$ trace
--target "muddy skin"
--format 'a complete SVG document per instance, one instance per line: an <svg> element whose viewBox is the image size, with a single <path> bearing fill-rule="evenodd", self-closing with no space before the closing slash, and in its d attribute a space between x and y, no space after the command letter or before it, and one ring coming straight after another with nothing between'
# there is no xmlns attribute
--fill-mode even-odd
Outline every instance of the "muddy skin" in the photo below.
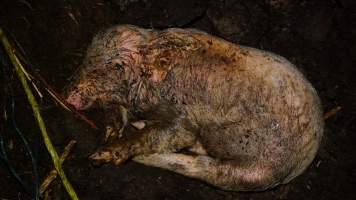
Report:
<svg viewBox="0 0 356 200"><path fill-rule="evenodd" d="M159 167L202 180L225 190L244 191L260 191L288 182L303 172L311 162L315 156L321 140L323 131L320 101L315 90L297 69L284 58L264 51L237 45L199 31L190 29L169 29L161 31L141 28L125 25L114 27L96 36L88 50L81 72L77 76L76 81L68 92L67 101L79 110L84 110L99 105L111 116L109 124L116 124L121 120L120 113L115 111L118 105L125 107L132 117L128 121L139 119L145 121L145 126L136 132L114 141L101 148L89 158L96 162L103 163L109 162L119 165L131 158L135 161L146 165ZM189 149L193 153L181 153Z"/></svg>

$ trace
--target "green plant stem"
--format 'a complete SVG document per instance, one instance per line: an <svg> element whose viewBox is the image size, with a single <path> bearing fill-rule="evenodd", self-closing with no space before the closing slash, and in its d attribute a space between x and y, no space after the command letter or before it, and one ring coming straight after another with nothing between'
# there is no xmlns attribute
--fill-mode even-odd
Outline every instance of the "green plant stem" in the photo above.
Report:
<svg viewBox="0 0 356 200"><path fill-rule="evenodd" d="M78 198L75 191L70 183L67 178L62 167L58 154L55 149L50 139L43 119L40 113L40 110L37 102L30 88L24 73L21 69L21 64L16 56L15 51L10 44L4 33L0 27L0 38L3 45L11 61L14 66L20 80L27 96L29 102L31 106L39 127L45 144L54 164L54 166L58 173L61 179L64 186L72 200L78 200Z"/></svg>

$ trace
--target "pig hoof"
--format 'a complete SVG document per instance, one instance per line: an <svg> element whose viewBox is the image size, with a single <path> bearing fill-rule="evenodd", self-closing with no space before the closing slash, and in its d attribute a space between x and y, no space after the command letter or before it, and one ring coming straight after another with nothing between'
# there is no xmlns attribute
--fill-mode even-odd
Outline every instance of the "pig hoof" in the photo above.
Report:
<svg viewBox="0 0 356 200"><path fill-rule="evenodd" d="M111 152L107 151L99 151L89 156L89 158L91 161L92 165L96 166L100 166L106 163L109 163L112 159L112 157Z"/></svg>
<svg viewBox="0 0 356 200"><path fill-rule="evenodd" d="M104 144L108 142L110 140L118 138L121 138L122 134L120 134L120 133L117 129L112 126L106 126L105 136L104 136L102 144L103 142Z"/></svg>
<svg viewBox="0 0 356 200"><path fill-rule="evenodd" d="M100 149L98 150L90 156L89 157L89 158L94 166L99 166L103 164L111 162L115 164L115 165L119 165L126 161L129 157L129 149L125 147L127 146L120 147L122 146L118 146L116 147L112 147Z"/></svg>
<svg viewBox="0 0 356 200"><path fill-rule="evenodd" d="M119 139L122 138L124 129L124 127L119 128L121 129L116 128L113 126L108 125L107 127L106 125L106 130L105 135L103 139L102 143L106 144L108 141L113 140Z"/></svg>

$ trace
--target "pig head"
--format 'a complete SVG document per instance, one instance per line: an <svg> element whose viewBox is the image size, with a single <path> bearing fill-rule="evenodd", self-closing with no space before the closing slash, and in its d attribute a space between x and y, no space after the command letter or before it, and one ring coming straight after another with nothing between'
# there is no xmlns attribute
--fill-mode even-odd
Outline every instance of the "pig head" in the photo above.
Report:
<svg viewBox="0 0 356 200"><path fill-rule="evenodd" d="M73 77L76 81L72 83L66 93L67 98L66 101L78 110L85 110L95 106L101 105L104 106L113 102L123 104L127 104L128 98L131 89L137 86L141 72L140 66L138 64L141 59L138 48L143 39L149 37L150 32L145 31L129 26L124 26L126 27L112 28L117 30L108 31L104 33L99 33L94 39L87 51L86 57L84 60L77 77Z"/></svg>

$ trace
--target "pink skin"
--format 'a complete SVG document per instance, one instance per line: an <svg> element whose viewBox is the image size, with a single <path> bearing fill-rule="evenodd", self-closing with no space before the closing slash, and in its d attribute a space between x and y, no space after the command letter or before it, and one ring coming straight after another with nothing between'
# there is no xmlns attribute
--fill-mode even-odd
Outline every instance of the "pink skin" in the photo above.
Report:
<svg viewBox="0 0 356 200"><path fill-rule="evenodd" d="M93 105L95 100L86 101L82 99L83 96L84 95L76 91L72 91L69 95L67 99L66 100L67 103L75 107L76 110L82 111L87 109Z"/></svg>
<svg viewBox="0 0 356 200"><path fill-rule="evenodd" d="M97 164L111 162L118 165L131 157L135 158L143 155L141 163L166 169L191 177L203 180L223 189L234 190L264 190L280 183L286 183L301 173L310 163L314 157L322 136L321 112L318 97L313 89L293 67L289 62L272 54L251 48L239 47L214 37L194 31L175 29L160 32L135 28L131 26L120 26L96 37L83 63L83 68L71 90L66 101L78 110L85 110L97 105L103 107L109 116L102 120L112 126L121 116L114 107L122 104L129 109L135 109L147 116L150 109L156 112L152 118L157 125L147 127L141 126L143 130L122 140L117 140L99 149L89 157ZM203 146L200 154L213 156L196 156L172 153L183 148L189 148L199 140ZM197 52L195 46L202 49ZM280 79L284 83L280 87ZM166 110L167 102L170 108Z"/></svg>
<svg viewBox="0 0 356 200"><path fill-rule="evenodd" d="M67 97L66 102L74 106L78 110L82 111L90 108L99 102L104 103L110 102L114 100L112 94L118 91L118 87L123 84L120 82L128 78L132 79L136 78L141 72L140 66L141 56L137 46L141 44L141 39L151 37L151 32L144 31L141 33L136 27L127 26L116 30L113 30L116 34L110 36L106 35L105 37L109 37L110 39L104 43L101 38L94 39L96 42L96 46L89 48L86 59L83 63L83 67L78 77L79 81L72 87ZM159 72L153 72L152 82L158 82L161 76ZM120 71L115 65L125 66L128 70ZM110 59L111 63L105 63ZM118 102L116 98L114 102Z"/></svg>

